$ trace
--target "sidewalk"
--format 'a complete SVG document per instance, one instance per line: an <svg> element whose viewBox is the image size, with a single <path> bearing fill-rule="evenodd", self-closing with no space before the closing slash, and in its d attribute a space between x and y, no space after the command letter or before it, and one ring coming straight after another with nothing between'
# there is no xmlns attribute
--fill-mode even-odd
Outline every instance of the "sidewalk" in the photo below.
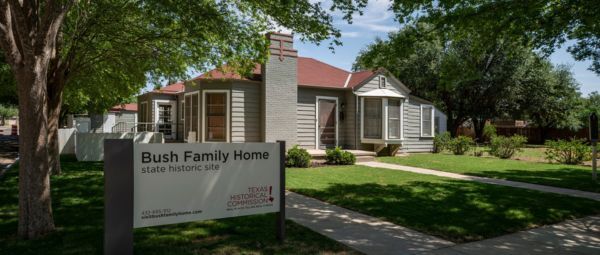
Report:
<svg viewBox="0 0 600 255"><path fill-rule="evenodd" d="M483 183L506 186L528 189L559 194L572 196L591 199L593 200L600 201L600 193L597 193L561 188L527 183L490 178L464 175L428 169L393 164L377 162L359 162L358 165L404 171L422 174L434 175L437 176L463 180L473 181Z"/></svg>
<svg viewBox="0 0 600 255"><path fill-rule="evenodd" d="M350 247L366 254L416 254L421 252L430 251L454 245L454 243L428 235L365 215L292 192L286 192L286 218Z"/></svg>
<svg viewBox="0 0 600 255"><path fill-rule="evenodd" d="M590 254L588 255L600 254L600 216L591 216L585 218L567 221L558 224L546 226L534 229L476 242L468 243L426 252L419 254L459 254L474 255L497 254L538 254L542 255L555 254Z"/></svg>

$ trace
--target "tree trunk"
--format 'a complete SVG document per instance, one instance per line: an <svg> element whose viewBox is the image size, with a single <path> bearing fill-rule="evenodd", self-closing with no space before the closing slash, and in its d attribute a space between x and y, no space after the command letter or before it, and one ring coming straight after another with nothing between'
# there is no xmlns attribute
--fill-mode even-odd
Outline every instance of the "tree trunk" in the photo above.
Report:
<svg viewBox="0 0 600 255"><path fill-rule="evenodd" d="M458 129L462 123L462 122L457 119L450 117L447 120L447 125L449 129L448 131L449 131L452 137L456 137L458 133Z"/></svg>
<svg viewBox="0 0 600 255"><path fill-rule="evenodd" d="M472 119L474 127L475 137L476 135L477 142L481 143L484 142L483 131L485 124L486 121L485 118L480 118L482 119Z"/></svg>
<svg viewBox="0 0 600 255"><path fill-rule="evenodd" d="M16 72L16 79L18 84L20 133L19 142L19 154L21 158L19 168L19 211L18 234L21 238L32 239L40 237L55 230L51 205L49 165L47 142L48 142L46 72L41 61L37 60L34 67L25 65L21 70Z"/></svg>
<svg viewBox="0 0 600 255"><path fill-rule="evenodd" d="M60 122L60 117L62 97L62 92L49 91L48 108L48 142L49 162L50 172L54 175L60 175L61 173L60 155L59 142L59 136L58 134Z"/></svg>

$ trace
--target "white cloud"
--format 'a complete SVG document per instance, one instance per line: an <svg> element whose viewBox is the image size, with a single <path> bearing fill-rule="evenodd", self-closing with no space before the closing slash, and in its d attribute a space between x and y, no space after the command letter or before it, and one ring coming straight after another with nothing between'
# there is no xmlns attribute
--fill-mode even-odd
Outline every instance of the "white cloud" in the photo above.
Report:
<svg viewBox="0 0 600 255"><path fill-rule="evenodd" d="M342 31L346 30L346 28L350 28L357 29L364 33L386 33L399 30L399 25L394 20L394 13L389 9L391 5L391 0L377 0L373 1L369 1L366 8L363 11L363 15L356 13L353 16L353 23L348 25L339 12L334 15L337 21L336 24L341 27Z"/></svg>
<svg viewBox="0 0 600 255"><path fill-rule="evenodd" d="M341 36L344 37L351 38L355 38L360 36L360 33L355 31L350 31L352 32L341 32Z"/></svg>

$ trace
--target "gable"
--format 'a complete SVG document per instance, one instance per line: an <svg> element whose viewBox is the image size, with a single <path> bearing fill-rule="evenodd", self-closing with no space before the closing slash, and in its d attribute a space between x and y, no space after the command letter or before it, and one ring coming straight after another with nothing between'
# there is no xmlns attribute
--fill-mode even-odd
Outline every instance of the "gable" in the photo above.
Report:
<svg viewBox="0 0 600 255"><path fill-rule="evenodd" d="M402 83L392 76L380 73L372 76L367 80L354 88L354 92L357 94L364 93L381 88L379 82L381 77L385 77L387 86L384 88L393 92L397 93L406 97L408 97L411 91Z"/></svg>

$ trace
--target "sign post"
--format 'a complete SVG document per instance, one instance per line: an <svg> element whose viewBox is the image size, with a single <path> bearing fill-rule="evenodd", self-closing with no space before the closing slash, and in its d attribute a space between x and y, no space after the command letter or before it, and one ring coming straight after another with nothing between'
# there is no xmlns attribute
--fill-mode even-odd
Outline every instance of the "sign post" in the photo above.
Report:
<svg viewBox="0 0 600 255"><path fill-rule="evenodd" d="M147 227L195 221L269 213L276 213L276 237L282 243L285 237L285 142L271 143L257 143L151 144L134 144L132 140L118 139L107 139L104 144L105 198L105 213L104 254L133 254L133 229Z"/></svg>
<svg viewBox="0 0 600 255"><path fill-rule="evenodd" d="M591 142L592 148L592 178L595 182L597 179L597 143L599 136L598 122L598 118L596 114L592 113L589 118L589 137Z"/></svg>

